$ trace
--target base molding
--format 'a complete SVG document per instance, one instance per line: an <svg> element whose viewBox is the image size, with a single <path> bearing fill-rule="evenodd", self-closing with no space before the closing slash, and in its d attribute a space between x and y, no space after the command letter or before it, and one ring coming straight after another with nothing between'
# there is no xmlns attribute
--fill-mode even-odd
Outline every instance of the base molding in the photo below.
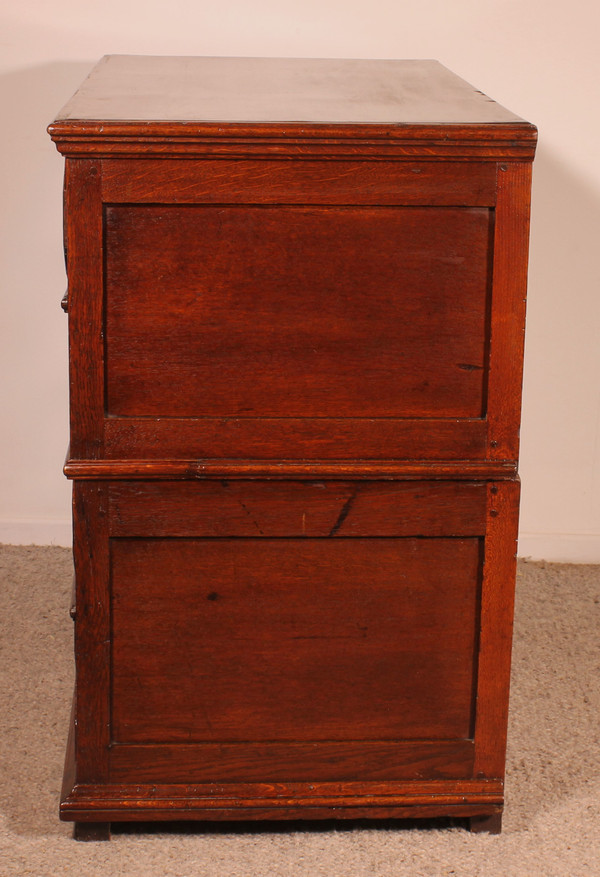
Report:
<svg viewBox="0 0 600 877"><path fill-rule="evenodd" d="M459 781L414 781L370 783L214 784L180 785L75 784L61 802L60 815L63 820L89 822L176 820L228 820L414 818L491 816L502 812L503 788L500 780L463 780Z"/></svg>

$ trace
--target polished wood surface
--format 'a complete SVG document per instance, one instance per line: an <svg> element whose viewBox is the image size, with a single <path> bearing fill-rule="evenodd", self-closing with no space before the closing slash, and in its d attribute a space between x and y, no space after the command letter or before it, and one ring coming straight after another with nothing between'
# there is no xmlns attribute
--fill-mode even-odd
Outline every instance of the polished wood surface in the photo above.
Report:
<svg viewBox="0 0 600 877"><path fill-rule="evenodd" d="M520 392L524 267L518 275L512 266L526 264L528 177L518 170L519 186L504 185L514 172L499 167L490 178L483 163L475 163L471 180L459 162L453 187L449 183L455 168L438 164L424 173L396 173L397 164L376 162L377 174L356 174L356 165L336 164L326 172L300 162L240 162L219 168L219 162L163 162L122 162L130 176L115 174L115 161L87 163L78 159L73 174L86 173L85 185L68 184L82 234L67 226L72 298L82 298L70 321L73 335L87 334L97 368L90 375L86 350L72 343L72 417L85 417L86 423L72 429L71 459L270 459L490 460L516 463ZM348 201L380 202L386 177L391 180L384 207L351 206ZM237 199L239 206L216 206L210 187L227 187L217 198ZM503 181L503 203L494 208L496 176ZM98 220L105 213L106 247L100 246ZM340 241L340 254L331 253L328 234ZM141 200L142 186L161 206ZM262 205L254 207L261 181L265 188ZM301 175L280 167L305 167ZM127 206L112 205L113 198L127 200ZM303 186L305 206L296 206ZM85 291L92 277L96 293ZM198 259L178 258L197 251ZM508 225L497 222L505 211ZM512 221L519 235L509 235Z"/></svg>
<svg viewBox="0 0 600 877"><path fill-rule="evenodd" d="M403 481L376 482L355 480L311 482L264 480L220 480L199 482L123 482L110 485L108 501L109 533L111 537L275 537L332 538L374 536L406 537L479 536L485 532L487 490L485 482Z"/></svg>
<svg viewBox="0 0 600 877"><path fill-rule="evenodd" d="M71 397L71 442L64 471L74 482L76 696L61 804L61 817L75 822L79 839L107 839L111 820L464 817L472 830L501 830L519 487L517 475L530 181L536 130L433 62L301 61L294 59L179 59L112 56L102 62L49 130L66 158L65 202Z"/></svg>
<svg viewBox="0 0 600 877"><path fill-rule="evenodd" d="M114 481L133 479L184 480L192 479L213 480L229 476L247 479L263 478L276 479L353 478L360 479L376 477L382 478L463 480L487 478L498 479L515 479L517 462L506 461L390 460L378 459L373 461L363 460L291 460L274 459L244 460L228 458L207 460L185 460L161 459L149 460L108 458L100 460L73 460L69 453L64 468L65 475L73 479L99 480L109 477ZM147 427L148 431L158 424L154 421Z"/></svg>
<svg viewBox="0 0 600 877"><path fill-rule="evenodd" d="M265 58L136 56L112 55L102 59L72 99L58 114L57 120L152 121L274 122L367 123L419 125L442 123L507 123L524 122L519 117L494 102L436 61Z"/></svg>
<svg viewBox="0 0 600 877"><path fill-rule="evenodd" d="M48 129L63 155L141 155L267 156L286 155L297 158L318 154L329 159L353 155L363 159L387 156L403 158L420 154L432 158L466 159L478 156L491 161L509 157L531 160L535 146L536 128L499 105L435 61L387 61L324 59L181 58L132 56L106 56Z"/></svg>
<svg viewBox="0 0 600 877"><path fill-rule="evenodd" d="M251 158L242 161L207 157L201 162L186 158L104 159L102 163L102 201L113 204L149 204L156 203L222 205L268 205L272 204L330 206L389 206L492 207L496 204L497 170L493 163L481 161L466 163L455 161L442 163L428 160L398 161L368 161L358 150L355 157L333 163L306 157L299 162L275 158L267 162Z"/></svg>
<svg viewBox="0 0 600 877"><path fill-rule="evenodd" d="M321 740L466 739L471 736L476 619L479 599L480 545L478 539L347 538L343 539L263 538L259 536L222 543L218 540L186 538L174 547L172 539L120 539L111 546L112 616L112 744L215 741L310 741L317 751ZM306 771L321 780L315 764L283 768ZM359 749L354 771L361 770ZM131 619L135 616L135 636L131 635ZM443 593L438 592L440 576L444 581Z"/></svg>
<svg viewBox="0 0 600 877"><path fill-rule="evenodd" d="M401 475L403 468L421 464L420 474L426 475L434 461L443 469L458 459L490 463L490 470L498 471L498 462L490 459L492 449L487 418L405 418L387 417L379 418L289 417L151 417L114 417L106 417L97 441L105 460L177 460L190 462L190 472L219 471L225 475L224 460L245 460L249 470L261 468L257 462L270 460L287 461L300 469L318 474L320 464L325 462L334 475L343 476L344 467L359 462L367 471L371 461L390 461ZM500 466L507 464L515 470L516 458L501 460ZM313 460L316 466L312 470L305 464ZM336 473L334 461L343 463Z"/></svg>
<svg viewBox="0 0 600 877"><path fill-rule="evenodd" d="M378 740L297 742L293 741L160 743L116 744L110 749L111 777L115 782L142 782L146 783L169 782L193 783L228 780L253 784L268 776L274 781L286 781L289 776L308 780L318 789L322 783L345 777L361 776L366 780L417 780L424 775L455 780L473 772L474 743L468 739L437 740Z"/></svg>
<svg viewBox="0 0 600 877"><path fill-rule="evenodd" d="M327 819L408 818L493 816L501 813L502 785L499 781L473 780L421 780L388 782L312 783L240 783L170 784L148 783L137 784L117 783L98 785L78 784L63 802L63 815L80 823L99 821L158 820L214 820Z"/></svg>
<svg viewBox="0 0 600 877"><path fill-rule="evenodd" d="M110 417L219 417L376 418L380 417L479 418L485 415L486 359L486 325L489 292L491 212L483 208L233 207L143 206L106 207L105 230L106 413Z"/></svg>

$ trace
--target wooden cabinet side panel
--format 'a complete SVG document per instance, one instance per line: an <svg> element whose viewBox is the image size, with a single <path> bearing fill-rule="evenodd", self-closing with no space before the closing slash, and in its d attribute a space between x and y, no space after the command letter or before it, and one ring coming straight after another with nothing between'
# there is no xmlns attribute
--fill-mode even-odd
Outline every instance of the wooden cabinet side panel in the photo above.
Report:
<svg viewBox="0 0 600 877"><path fill-rule="evenodd" d="M177 716L161 726L129 678L118 677L121 667L133 668L141 653L130 637L140 637L148 651L161 633L168 635L169 609L147 607L146 580L133 586L133 596L112 595L110 556L111 537L121 561L130 546L152 540L199 542L216 585L205 593L207 611L218 610L221 585L242 581L246 570L269 566L249 544L272 531L277 541L288 538L292 554L304 538L353 537L365 547L348 565L368 568L374 534L389 542L415 534L411 516L420 486L406 486L406 505L382 493L375 508L369 491L349 483L333 486L332 501L304 520L286 498L279 511L263 499L264 483L245 490L190 484L160 488L145 485L137 499L133 487L109 488L108 482L80 482L74 486L74 551L76 575L76 688L74 736L76 783L106 788L108 782L211 781L214 764L221 764L226 779L259 783L263 769L286 781L295 763L299 778L310 779L310 740L291 739L307 706L297 699L288 702L288 729L282 728L283 742L232 740L238 717L259 738L273 722L268 709L257 720L251 698L234 692L239 714L215 732L195 715L203 705L186 683L177 660L167 669L177 681L160 685L153 695L160 712L171 695L181 697ZM126 161L67 160L65 241L68 251L71 393L71 455L73 459L203 457L208 447L215 456L280 457L295 443L300 458L358 458L406 457L413 459L480 459L486 456L499 460L517 460L528 238L530 163L498 165L486 407L474 418L430 420L431 439L424 439L419 420L359 420L346 447L343 417L324 428L316 418L278 420L276 410L253 432L241 418L106 418L102 199L116 203L155 201L167 190L174 203L245 201L231 175L218 176L226 162L205 162L208 179L196 177L197 162L136 161L137 174L128 178ZM460 537L465 544L486 532L482 586L473 543L465 549L475 591L459 586L442 597L454 646L448 653L456 668L450 706L439 703L448 724L435 726L430 706L423 700L408 734L449 734L451 740L387 741L382 717L364 715L364 730L379 740L330 739L312 754L324 780L359 772L362 754L369 779L388 778L390 762L396 765L398 778L423 776L503 778L505 757L519 485L514 481L487 485L487 525L483 521L481 486L471 507L445 507L446 499L434 489L416 516L423 535ZM339 169L325 204L431 204L494 207L493 165L453 163L454 181L447 165L409 164L381 170L363 162L354 169L364 190L352 200L352 177ZM289 161L273 166L261 191L259 170L268 164L255 161L254 203L285 197L297 205L318 201L319 179L304 197L310 173L325 173L324 163ZM189 617L196 609L185 583L185 561L172 546L161 561L155 597L174 572L178 582L169 596L189 602ZM330 645L311 647L313 664L327 667L320 686L343 679L344 653ZM339 621L326 606L312 618L306 639L331 640ZM313 728L330 737L349 717L352 692L343 690L347 705L327 723L314 717ZM94 802L91 812L133 812L136 806L119 792L111 804ZM385 605L381 597L376 615L383 617L383 633L375 638L375 653L385 675ZM113 640L111 608L121 602L117 621L117 674L111 679ZM210 543L230 537L233 555L222 564ZM363 687L375 701L389 699L376 674ZM441 568L452 569L455 547L449 538L440 557ZM251 613L237 622L235 636L254 636ZM324 547L309 550L309 561L326 568ZM183 645L193 657L197 645L190 627ZM229 643L222 648L225 664L240 658ZM241 572L220 578L222 566L237 562ZM328 705L323 688L314 690L323 715ZM261 670L255 651L247 688ZM421 644L433 654L433 638L421 629ZM408 669L416 684L422 669L416 659ZM115 684L119 701L113 724L111 693ZM299 687L308 692L312 680L297 674ZM115 746L114 728L132 742ZM285 696L284 677L269 696ZM197 731L184 753L182 744L191 727ZM224 815L239 812L239 800L223 809ZM489 802L473 805L478 813L489 812ZM427 604L422 596L415 598L423 617ZM301 813L302 805L290 800L288 810ZM386 175L391 173L394 185L386 195ZM152 171L150 183L139 173L143 167ZM266 613L270 612L268 594L261 594ZM164 818L181 803L165 805ZM343 584L327 574L334 590ZM436 800L441 808L444 789L441 785ZM494 806L501 801L501 790L495 789ZM182 173L169 181L176 164ZM155 742L166 727L166 742ZM375 815L373 801L364 812ZM227 642L222 628L216 640ZM271 569L279 563L273 552Z"/></svg>

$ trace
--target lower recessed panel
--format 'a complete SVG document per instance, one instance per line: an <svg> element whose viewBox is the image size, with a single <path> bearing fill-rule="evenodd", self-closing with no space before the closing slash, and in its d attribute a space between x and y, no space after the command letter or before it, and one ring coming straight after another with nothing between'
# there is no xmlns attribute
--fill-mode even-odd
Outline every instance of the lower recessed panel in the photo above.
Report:
<svg viewBox="0 0 600 877"><path fill-rule="evenodd" d="M348 779L363 766L371 777L412 776L421 768L427 776L462 775L470 762L480 586L480 538L378 538L112 539L111 550L113 646L112 735L115 778L137 775L142 762L155 765L153 777L159 781L189 771L199 779L254 779L261 771L264 779Z"/></svg>

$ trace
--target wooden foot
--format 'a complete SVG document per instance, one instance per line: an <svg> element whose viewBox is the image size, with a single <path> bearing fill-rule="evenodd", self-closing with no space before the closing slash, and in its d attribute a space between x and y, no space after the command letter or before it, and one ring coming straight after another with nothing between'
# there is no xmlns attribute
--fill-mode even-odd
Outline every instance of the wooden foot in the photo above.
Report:
<svg viewBox="0 0 600 877"><path fill-rule="evenodd" d="M475 816L469 818L469 830L473 833L478 833L483 832L493 834L500 834L502 827L502 813L498 812L490 815Z"/></svg>
<svg viewBox="0 0 600 877"><path fill-rule="evenodd" d="M75 822L73 834L74 838L79 841L110 841L110 823L106 822Z"/></svg>

